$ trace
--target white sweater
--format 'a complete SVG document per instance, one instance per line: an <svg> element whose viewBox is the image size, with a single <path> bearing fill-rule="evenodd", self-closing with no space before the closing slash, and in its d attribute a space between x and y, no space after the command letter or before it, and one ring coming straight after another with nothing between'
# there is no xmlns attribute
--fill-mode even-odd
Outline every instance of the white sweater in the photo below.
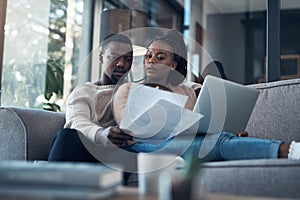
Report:
<svg viewBox="0 0 300 200"><path fill-rule="evenodd" d="M107 85L99 86L89 82L75 88L69 97L66 106L66 121L65 128L71 128L81 132L85 136L94 142L97 131L103 128L116 125L116 123L114 120L111 109L111 102L115 86L116 85ZM106 135L103 135L103 141L106 141Z"/></svg>

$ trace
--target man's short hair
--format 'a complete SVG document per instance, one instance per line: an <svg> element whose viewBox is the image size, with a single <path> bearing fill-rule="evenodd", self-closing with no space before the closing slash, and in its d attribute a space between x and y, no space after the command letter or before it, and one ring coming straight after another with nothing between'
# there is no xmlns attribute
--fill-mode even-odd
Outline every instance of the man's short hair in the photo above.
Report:
<svg viewBox="0 0 300 200"><path fill-rule="evenodd" d="M132 49L132 43L130 39L126 36L121 34L111 34L107 36L106 36L101 44L100 48L102 52L103 53L104 53L108 46L110 42L113 42L111 41L127 44L129 44Z"/></svg>

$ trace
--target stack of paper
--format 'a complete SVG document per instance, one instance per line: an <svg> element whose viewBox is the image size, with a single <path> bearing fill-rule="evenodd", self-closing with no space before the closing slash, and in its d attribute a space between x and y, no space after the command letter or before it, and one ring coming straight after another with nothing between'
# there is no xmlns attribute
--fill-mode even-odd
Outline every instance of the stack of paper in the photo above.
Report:
<svg viewBox="0 0 300 200"><path fill-rule="evenodd" d="M186 96L142 85L133 83L131 86L120 126L120 128L129 131L134 136L136 141L139 141L151 143L159 143L165 140L173 137L179 134L189 128L201 119L201 114L193 112L190 110L184 108L188 97Z"/></svg>

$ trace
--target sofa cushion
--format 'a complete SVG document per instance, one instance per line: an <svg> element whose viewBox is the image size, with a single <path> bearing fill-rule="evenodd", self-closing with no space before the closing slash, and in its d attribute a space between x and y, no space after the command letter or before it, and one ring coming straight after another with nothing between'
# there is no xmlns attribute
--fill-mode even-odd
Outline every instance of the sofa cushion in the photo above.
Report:
<svg viewBox="0 0 300 200"><path fill-rule="evenodd" d="M300 79L290 79L292 80L287 80L267 83L263 84L256 84L248 86L260 90L260 93L253 111L248 123L246 130L249 132L249 136L257 137L261 138L283 140L281 141L290 142L293 140L300 141Z"/></svg>
<svg viewBox="0 0 300 200"><path fill-rule="evenodd" d="M195 182L195 188L201 192L200 188L206 192L211 193L219 193L248 196L259 196L283 198L293 198L300 199L300 192L299 188L300 184L300 160L274 159L262 159L260 160L231 161L215 162L210 162L203 164L203 167Z"/></svg>

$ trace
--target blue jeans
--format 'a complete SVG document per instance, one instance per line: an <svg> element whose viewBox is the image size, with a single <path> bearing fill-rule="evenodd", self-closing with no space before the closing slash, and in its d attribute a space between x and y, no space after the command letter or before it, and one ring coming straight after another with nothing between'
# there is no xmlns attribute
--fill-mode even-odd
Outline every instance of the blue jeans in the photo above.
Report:
<svg viewBox="0 0 300 200"><path fill-rule="evenodd" d="M204 135L198 135L190 141L190 143L180 139L176 140L172 139L166 141L158 144L140 143L139 142L130 147L131 149L137 152L147 152L160 151L164 153L173 153L184 156L192 153L197 155L202 161L211 161L234 160L257 159L278 158L278 153L280 145L282 141L262 139L249 137L238 137L231 133L226 132L222 132L218 134Z"/></svg>

